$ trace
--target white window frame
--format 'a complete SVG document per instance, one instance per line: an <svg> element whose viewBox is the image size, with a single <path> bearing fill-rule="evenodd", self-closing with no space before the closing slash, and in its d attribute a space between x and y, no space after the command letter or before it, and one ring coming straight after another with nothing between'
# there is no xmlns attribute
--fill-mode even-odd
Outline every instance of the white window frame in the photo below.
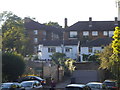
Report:
<svg viewBox="0 0 120 90"><path fill-rule="evenodd" d="M77 31L70 31L70 38L77 38Z"/></svg>
<svg viewBox="0 0 120 90"><path fill-rule="evenodd" d="M108 31L103 31L103 35L105 36L108 36Z"/></svg>
<svg viewBox="0 0 120 90"><path fill-rule="evenodd" d="M98 31L92 31L92 36L98 36Z"/></svg>
<svg viewBox="0 0 120 90"><path fill-rule="evenodd" d="M38 35L38 30L34 30L34 35Z"/></svg>
<svg viewBox="0 0 120 90"><path fill-rule="evenodd" d="M38 38L35 37L34 39L34 43L38 43Z"/></svg>
<svg viewBox="0 0 120 90"><path fill-rule="evenodd" d="M112 37L114 33L114 31L109 31L109 37Z"/></svg>
<svg viewBox="0 0 120 90"><path fill-rule="evenodd" d="M83 31L83 36L89 36L89 31Z"/></svg>

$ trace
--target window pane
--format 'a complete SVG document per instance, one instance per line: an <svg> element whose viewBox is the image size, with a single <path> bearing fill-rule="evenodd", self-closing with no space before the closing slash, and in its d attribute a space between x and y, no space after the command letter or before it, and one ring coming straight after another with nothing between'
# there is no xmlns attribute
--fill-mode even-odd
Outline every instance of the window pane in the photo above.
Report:
<svg viewBox="0 0 120 90"><path fill-rule="evenodd" d="M98 32L96 31L92 31L92 36L98 36Z"/></svg>
<svg viewBox="0 0 120 90"><path fill-rule="evenodd" d="M37 35L38 34L38 30L34 30L34 35Z"/></svg>
<svg viewBox="0 0 120 90"><path fill-rule="evenodd" d="M115 31L109 31L109 37L112 37L114 32Z"/></svg>
<svg viewBox="0 0 120 90"><path fill-rule="evenodd" d="M106 36L108 35L108 32L107 31L103 31L103 35Z"/></svg>
<svg viewBox="0 0 120 90"><path fill-rule="evenodd" d="M83 31L83 36L89 36L89 32L87 31Z"/></svg>
<svg viewBox="0 0 120 90"><path fill-rule="evenodd" d="M70 31L70 38L77 38L77 31Z"/></svg>

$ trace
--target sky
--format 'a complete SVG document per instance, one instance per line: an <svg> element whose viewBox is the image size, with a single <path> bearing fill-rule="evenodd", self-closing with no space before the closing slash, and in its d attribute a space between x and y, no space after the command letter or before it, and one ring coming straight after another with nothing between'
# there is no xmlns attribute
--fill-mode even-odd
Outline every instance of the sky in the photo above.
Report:
<svg viewBox="0 0 120 90"><path fill-rule="evenodd" d="M116 18L118 14L117 11L118 11L116 5L115 0L1 0L0 3L1 3L0 8L0 13L2 13L4 11L11 11L18 16L22 18L27 17L32 17L36 18L36 22L37 21L40 23L48 23L50 21L54 22L58 22L60 25L64 27L64 18L67 18L68 20L68 26L72 25L77 22L80 21L88 21L90 16L91 18L92 16L92 20L95 21L107 21L114 20L115 16Z"/></svg>

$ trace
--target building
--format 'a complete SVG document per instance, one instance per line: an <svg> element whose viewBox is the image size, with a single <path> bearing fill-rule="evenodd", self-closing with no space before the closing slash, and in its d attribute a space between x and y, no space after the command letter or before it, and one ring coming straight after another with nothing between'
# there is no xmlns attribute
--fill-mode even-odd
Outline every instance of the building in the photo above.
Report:
<svg viewBox="0 0 120 90"><path fill-rule="evenodd" d="M115 21L92 21L92 19L90 16L89 21L80 21L67 28L65 28L65 32L64 37L65 40L78 40L82 41L89 40L93 40L97 38L101 38L112 37L114 30L115 27L119 25L118 24L117 17L115 17Z"/></svg>
<svg viewBox="0 0 120 90"><path fill-rule="evenodd" d="M38 55L40 60L51 60L51 57L50 57L53 53L57 52L61 53L65 53L67 58L77 59L78 53L78 41L75 40L73 41L74 40L70 41L72 40L62 42L64 41L62 40L58 40L56 41L41 41L39 44L39 51Z"/></svg>
<svg viewBox="0 0 120 90"><path fill-rule="evenodd" d="M90 41L88 41L80 46L80 60L81 62L85 60L83 60L83 55L94 55L95 53L103 50L105 46L109 45L112 41L112 38L97 38L97 39Z"/></svg>
<svg viewBox="0 0 120 90"><path fill-rule="evenodd" d="M57 28L52 26L48 26L43 24L40 24L40 23L29 18L25 18L24 20L25 20L24 24L26 31L27 36L30 38L30 42L32 45L31 49L32 47L33 49L33 53L37 53L38 47L39 42L41 41L45 41L58 40L62 40L63 36L62 35L62 30L64 29L60 28Z"/></svg>

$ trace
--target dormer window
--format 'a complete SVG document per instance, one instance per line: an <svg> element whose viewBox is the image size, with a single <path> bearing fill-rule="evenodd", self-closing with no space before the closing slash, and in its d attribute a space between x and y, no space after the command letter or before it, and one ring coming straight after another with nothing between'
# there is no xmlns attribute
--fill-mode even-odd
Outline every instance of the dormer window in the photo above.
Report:
<svg viewBox="0 0 120 90"><path fill-rule="evenodd" d="M70 31L70 38L77 38L77 31Z"/></svg>
<svg viewBox="0 0 120 90"><path fill-rule="evenodd" d="M38 35L38 30L34 30L34 35Z"/></svg>

